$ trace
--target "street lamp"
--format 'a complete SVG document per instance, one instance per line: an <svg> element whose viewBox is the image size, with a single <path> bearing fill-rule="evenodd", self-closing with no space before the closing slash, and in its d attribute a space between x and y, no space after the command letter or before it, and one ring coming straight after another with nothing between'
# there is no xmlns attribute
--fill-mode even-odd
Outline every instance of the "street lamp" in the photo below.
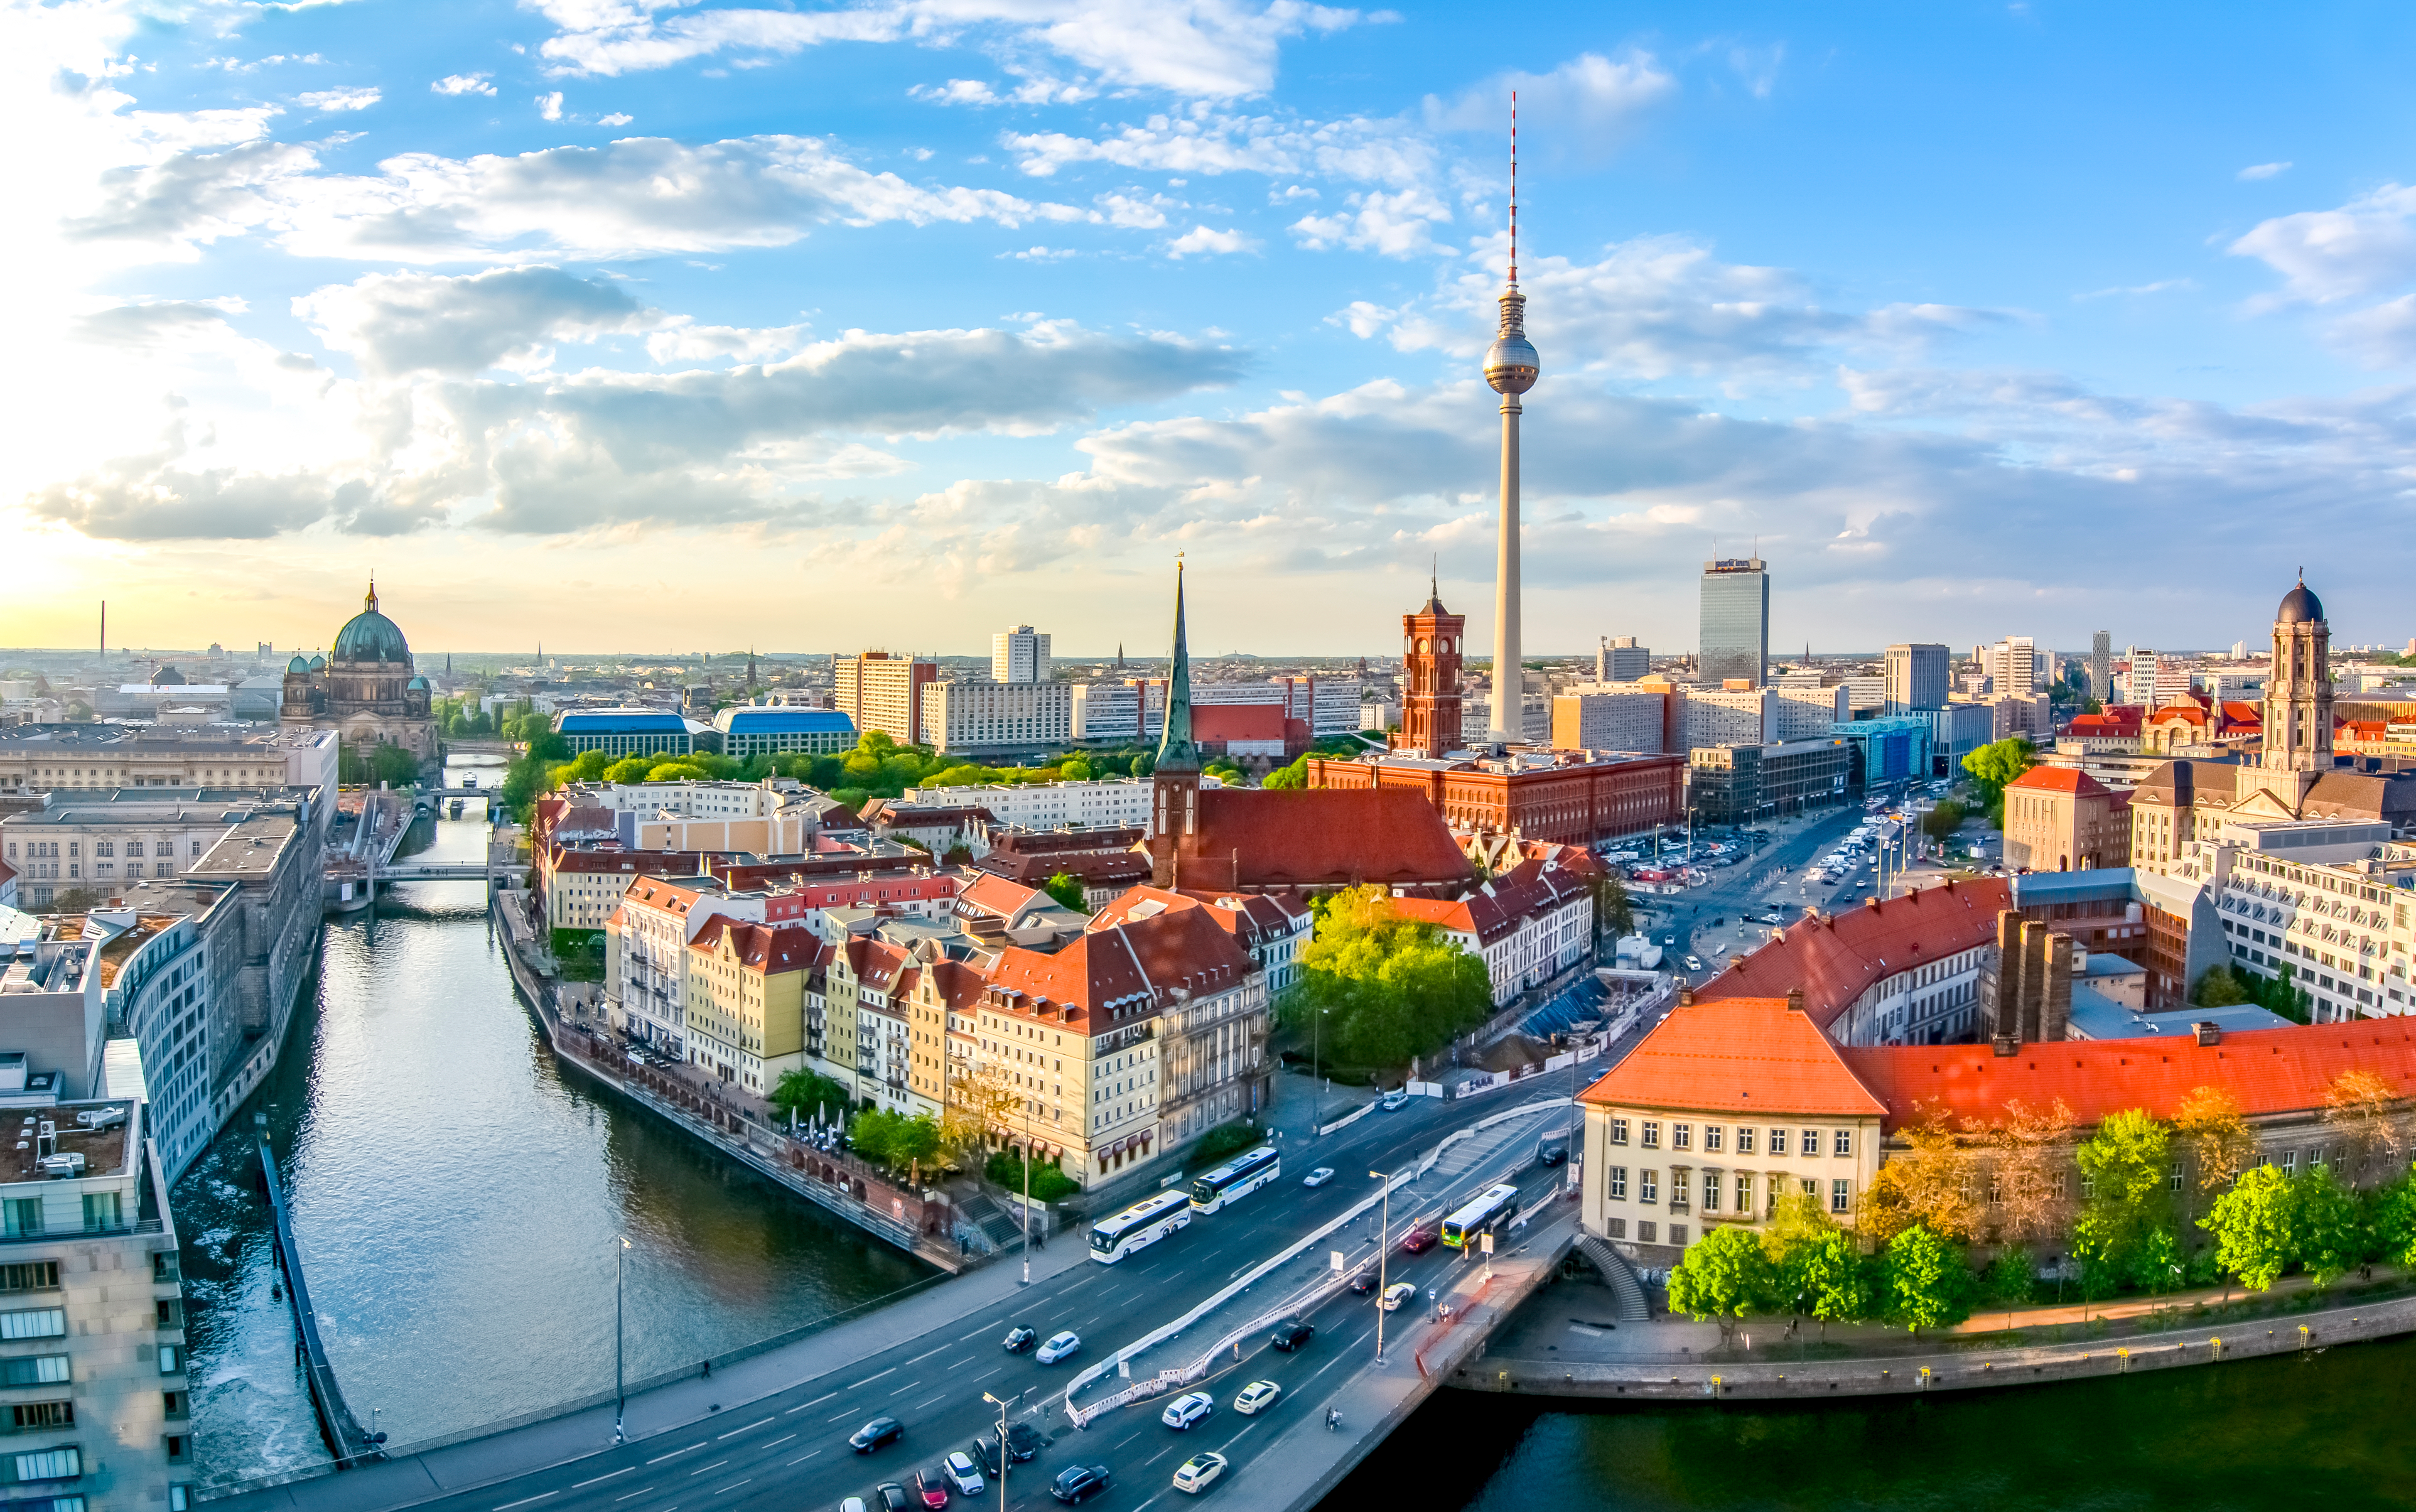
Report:
<svg viewBox="0 0 2416 1512"><path fill-rule="evenodd" d="M1312 1081L1312 1117L1310 1131L1312 1138L1317 1136L1319 1129L1319 1115L1321 1109L1320 1069L1320 1055L1321 1049L1321 1021L1329 1009L1321 1006L1316 1012L1313 1021Z"/></svg>
<svg viewBox="0 0 2416 1512"><path fill-rule="evenodd" d="M1032 1098L1022 1099L1025 1140L1022 1154L1023 1180L1023 1202L1021 1211L1022 1232L1022 1284L1029 1286L1031 1279L1031 1182L1033 1157L1033 1142L1031 1131ZM1002 1438L1002 1456L1004 1451Z"/></svg>
<svg viewBox="0 0 2416 1512"><path fill-rule="evenodd" d="M1389 1247L1389 1202L1390 1178L1386 1173L1370 1171L1370 1176L1384 1183L1380 1223L1378 1304L1379 1312L1376 1338L1376 1363L1381 1366L1383 1360L1383 1337L1386 1305L1386 1263Z"/></svg>
<svg viewBox="0 0 2416 1512"><path fill-rule="evenodd" d="M1007 1414L1012 1401L1019 1399L1020 1392L1016 1399L1002 1399L986 1391L983 1395L983 1399L997 1406L999 1410L999 1428L997 1466L1001 1512L1006 1512L1006 1475L1010 1459L1007 1447Z"/></svg>
<svg viewBox="0 0 2416 1512"><path fill-rule="evenodd" d="M623 1295L624 1257L631 1247L626 1237L618 1237L615 1254L615 1317L616 1321L615 1352L616 1399L615 1444L625 1442L626 1388L624 1364L624 1317Z"/></svg>

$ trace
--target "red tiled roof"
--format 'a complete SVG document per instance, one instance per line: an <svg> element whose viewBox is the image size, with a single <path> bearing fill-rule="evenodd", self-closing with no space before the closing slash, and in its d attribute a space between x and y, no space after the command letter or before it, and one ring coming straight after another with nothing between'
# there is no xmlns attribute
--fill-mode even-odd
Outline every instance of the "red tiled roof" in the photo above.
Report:
<svg viewBox="0 0 2416 1512"><path fill-rule="evenodd" d="M2038 766L2031 769L2007 786L2007 791L2056 792L2079 796L2106 796L2111 791L2077 768Z"/></svg>
<svg viewBox="0 0 2416 1512"><path fill-rule="evenodd" d="M1034 886L1062 872L1088 884L1103 886L1146 881L1152 869L1148 856L1127 850L1024 854L994 852L973 863L979 870Z"/></svg>
<svg viewBox="0 0 2416 1512"><path fill-rule="evenodd" d="M1398 898L1390 904L1398 916L1430 923L1476 938L1481 947L1515 931L1523 920L1535 914L1556 910L1586 890L1582 882L1570 873L1531 858L1475 890L1453 900Z"/></svg>
<svg viewBox="0 0 2416 1512"><path fill-rule="evenodd" d="M1698 1002L1719 998L1783 996L1789 989L1803 989L1810 1020L1823 1029L1875 983L1899 971L1994 941L1997 915L2013 906L2010 879L1992 878L1924 888L1901 898L1790 925L1776 938L1716 975L1696 990Z"/></svg>
<svg viewBox="0 0 2416 1512"><path fill-rule="evenodd" d="M580 874L629 873L655 875L694 876L702 874L703 853L694 852L650 852L574 850L566 847L556 847L548 869L553 872Z"/></svg>
<svg viewBox="0 0 2416 1512"><path fill-rule="evenodd" d="M1309 909L1296 899L1265 894L1240 894L1170 890L1149 885L1137 885L1106 905L1092 916L1089 930L1110 928L1173 909L1199 908L1218 927L1246 942L1291 934L1309 917Z"/></svg>
<svg viewBox="0 0 2416 1512"><path fill-rule="evenodd" d="M707 919L689 945L689 949L716 954L726 937L743 967L767 975L779 975L807 969L814 962L817 942L811 932L800 925L764 925L717 915Z"/></svg>
<svg viewBox="0 0 2416 1512"><path fill-rule="evenodd" d="M1153 1013L1170 1004L1174 989L1206 993L1225 990L1257 969L1246 952L1199 908L1183 908L1084 934L1053 955L1011 946L1002 953L989 977L992 990L1017 995L1009 1000L1013 1010L1027 1013L1046 1005L1054 1017L1070 1023L1091 1022L1094 1013L1114 1018Z"/></svg>
<svg viewBox="0 0 2416 1512"><path fill-rule="evenodd" d="M1804 1012L1789 1010L1785 998L1736 997L1678 1007L1663 1020L1630 1054L1580 1096L1588 1104L1689 1110L1743 1114L1798 1114L1885 1115L1890 1110L1854 1074L1836 1048Z"/></svg>
<svg viewBox="0 0 2416 1512"><path fill-rule="evenodd" d="M2229 1092L2248 1117L2318 1109L2331 1083L2346 1070L2367 1070L2381 1076L2399 1097L2416 1095L2416 1032L2399 1021L2368 1021L2353 1024L2300 1026L2227 1034L2217 1045L2202 1047L2183 1034L2116 1040L2055 1042L2023 1046L2016 1056L1998 1058L1987 1046L1907 1047L1842 1050L1843 1063L1888 1104L1890 1129L1917 1116L1916 1108L1938 1103L1957 1119L1994 1120L2012 1098L2040 1109L2061 1097L2084 1126L2131 1107L2169 1121L2195 1088L2212 1085Z"/></svg>
<svg viewBox="0 0 2416 1512"><path fill-rule="evenodd" d="M1200 830L1197 855L1211 866L1214 885L1237 888L1303 888L1371 883L1398 885L1472 882L1473 871L1439 811L1421 792L1411 789L1253 790L1203 788L1199 794Z"/></svg>

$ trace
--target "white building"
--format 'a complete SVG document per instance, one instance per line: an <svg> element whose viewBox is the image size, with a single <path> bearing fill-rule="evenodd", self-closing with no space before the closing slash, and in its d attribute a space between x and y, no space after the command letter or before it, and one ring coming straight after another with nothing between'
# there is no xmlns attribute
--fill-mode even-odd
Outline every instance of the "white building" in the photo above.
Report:
<svg viewBox="0 0 2416 1512"><path fill-rule="evenodd" d="M1073 737L1072 686L1061 683L943 681L924 688L921 703L920 742L944 753L1019 749L1065 746Z"/></svg>
<svg viewBox="0 0 2416 1512"><path fill-rule="evenodd" d="M1146 825L1152 789L1149 781L1119 778L1088 781L1020 785L977 785L908 788L902 793L901 803L928 808L980 808L988 810L999 825L1043 830L1069 827L1103 828Z"/></svg>
<svg viewBox="0 0 2416 1512"><path fill-rule="evenodd" d="M1992 646L1975 647L1974 656L1982 673L1992 679L1995 693L2027 697L2046 685L2047 678L2044 654L2037 652L2032 637L2006 637Z"/></svg>
<svg viewBox="0 0 2416 1512"><path fill-rule="evenodd" d="M1496 1006L1507 1005L1520 992L1590 959L1593 951L1593 893L1583 882L1548 861L1529 860L1455 900L1396 899L1391 906L1399 916L1433 923L1464 949L1485 960Z"/></svg>
<svg viewBox="0 0 2416 1512"><path fill-rule="evenodd" d="M1670 702L1676 693L1666 683L1644 686L1625 683L1582 684L1553 697L1551 742L1555 748L1662 753Z"/></svg>
<svg viewBox="0 0 2416 1512"><path fill-rule="evenodd" d="M1718 747L1764 746L1778 742L1778 700L1775 689L1757 688L1736 689L1690 688L1684 690L1684 701L1679 715L1681 748L1688 750Z"/></svg>
<svg viewBox="0 0 2416 1512"><path fill-rule="evenodd" d="M1790 685L1783 681L1772 689L1774 698L1775 739L1780 742L1827 736L1833 724L1851 720L1852 690L1850 680L1832 687Z"/></svg>
<svg viewBox="0 0 2416 1512"><path fill-rule="evenodd" d="M2416 845L2392 841L2387 821L2342 820L2222 821L2212 839L2188 844L2172 873L2173 880L2207 887L2217 904L2231 964L2271 979L2286 972L2315 999L2314 1017L2318 1023L2405 1015L2416 1010L2416 990L2410 983L2416 936Z"/></svg>
<svg viewBox="0 0 2416 1512"><path fill-rule="evenodd" d="M992 635L992 679L999 683L1045 683L1051 679L1050 636L1025 625Z"/></svg>
<svg viewBox="0 0 2416 1512"><path fill-rule="evenodd" d="M608 1023L633 1038L644 1040L673 1058L685 1059L687 1033L685 1005L688 945L707 919L719 915L760 923L764 921L763 899L759 895L727 896L667 879L648 877L636 880L624 892L621 904L606 921L607 961L605 993Z"/></svg>
<svg viewBox="0 0 2416 1512"><path fill-rule="evenodd" d="M1076 684L1071 690L1073 739L1086 743L1136 746L1141 739L1140 695L1137 685L1129 682Z"/></svg>
<svg viewBox="0 0 2416 1512"><path fill-rule="evenodd" d="M110 894L138 881L174 879L193 868L233 828L264 809L299 808L310 829L325 832L310 811L319 795L311 789L257 790L196 788L89 793L53 791L40 810L12 815L0 822L0 857L20 872L20 893L32 907L47 907L59 893L82 888Z"/></svg>

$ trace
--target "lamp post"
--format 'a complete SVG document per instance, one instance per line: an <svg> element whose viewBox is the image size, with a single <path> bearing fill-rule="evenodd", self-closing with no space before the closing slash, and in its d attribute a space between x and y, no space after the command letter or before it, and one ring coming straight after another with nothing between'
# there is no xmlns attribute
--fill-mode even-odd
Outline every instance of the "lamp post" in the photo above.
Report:
<svg viewBox="0 0 2416 1512"><path fill-rule="evenodd" d="M1328 1010L1320 1006L1313 1019L1312 1081L1312 1117L1310 1131L1312 1138L1317 1137L1319 1130L1319 1116L1321 1110L1320 1059L1321 1049L1321 1022Z"/></svg>
<svg viewBox="0 0 2416 1512"><path fill-rule="evenodd" d="M1379 1252L1378 1322L1376 1338L1376 1362L1381 1366L1383 1360L1383 1338L1386 1306L1386 1263L1389 1247L1389 1202L1390 1179L1386 1173L1370 1171L1370 1176L1384 1183L1380 1225Z"/></svg>
<svg viewBox="0 0 2416 1512"><path fill-rule="evenodd" d="M615 1444L625 1442L626 1388L624 1364L624 1257L631 1247L626 1237L619 1237L616 1242L615 1258L615 1363L616 1393Z"/></svg>
<svg viewBox="0 0 2416 1512"><path fill-rule="evenodd" d="M1020 1393L1016 1399L1002 1399L988 1392L983 1392L983 1399L999 1407L998 1471L1000 1512L1006 1512L1006 1475L1010 1459L1007 1447L1007 1414L1012 1401L1019 1399Z"/></svg>

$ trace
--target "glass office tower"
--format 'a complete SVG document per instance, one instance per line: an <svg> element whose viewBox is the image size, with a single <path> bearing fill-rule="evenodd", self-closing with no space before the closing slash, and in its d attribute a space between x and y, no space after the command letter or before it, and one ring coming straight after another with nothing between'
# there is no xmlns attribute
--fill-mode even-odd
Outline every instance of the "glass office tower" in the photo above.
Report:
<svg viewBox="0 0 2416 1512"><path fill-rule="evenodd" d="M1762 558L1718 559L1705 563L1700 595L1699 681L1714 687L1729 679L1745 679L1756 688L1766 686L1769 631L1769 583Z"/></svg>

